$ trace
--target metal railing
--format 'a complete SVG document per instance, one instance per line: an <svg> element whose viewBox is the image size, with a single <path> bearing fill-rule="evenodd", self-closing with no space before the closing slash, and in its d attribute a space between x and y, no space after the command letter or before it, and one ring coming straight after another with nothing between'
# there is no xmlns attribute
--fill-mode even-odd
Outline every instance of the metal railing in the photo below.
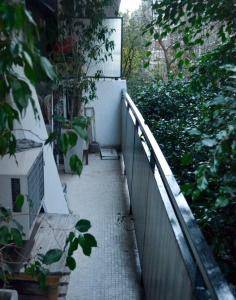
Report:
<svg viewBox="0 0 236 300"><path fill-rule="evenodd" d="M154 299L163 300L216 299L227 300L235 299L219 268L215 262L210 250L180 189L153 135L144 120L141 114L127 93L123 91L122 108L122 149L131 203L132 211L134 218L136 235L142 272L143 281L146 299L150 300Z"/></svg>

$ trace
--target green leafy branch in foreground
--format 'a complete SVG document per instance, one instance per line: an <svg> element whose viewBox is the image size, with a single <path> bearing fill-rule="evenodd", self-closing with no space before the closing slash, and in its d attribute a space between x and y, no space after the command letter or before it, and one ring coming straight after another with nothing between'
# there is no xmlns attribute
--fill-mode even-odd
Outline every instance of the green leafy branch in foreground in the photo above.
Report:
<svg viewBox="0 0 236 300"><path fill-rule="evenodd" d="M32 94L32 88L37 82L43 78L48 78L54 80L56 76L50 63L46 57L42 57L35 45L35 37L39 37L36 25L30 14L25 8L23 1L16 2L14 1L1 1L0 6L0 29L1 33L0 42L0 155L2 156L8 153L11 155L15 153L16 147L16 139L13 133L13 126L15 121L19 121L20 117L26 112L27 108L31 103L36 117L37 112Z"/></svg>
<svg viewBox="0 0 236 300"><path fill-rule="evenodd" d="M223 66L231 72L231 73L222 90L217 96L205 103L202 109L203 117L197 127L190 130L189 134L194 135L196 144L191 154L186 152L185 157L190 156L189 163L185 165L188 169L195 165L194 174L195 180L190 181L182 186L183 191L187 197L192 199L192 207L195 213L196 217L213 249L214 253L227 277L231 282L235 283L236 266L235 261L235 245L234 241L235 231L236 188L236 94L235 77L236 71L235 66Z"/></svg>
<svg viewBox="0 0 236 300"><path fill-rule="evenodd" d="M38 81L48 79L55 82L56 75L52 66L46 57L42 57L36 45L36 41L39 37L37 27L30 13L26 10L24 1L4 0L0 2L0 114L0 156L8 155L14 155L16 151L16 138L14 134L14 123L20 120L24 115L31 104L35 117L39 117L37 111L33 96L33 89ZM95 238L87 232L91 226L88 220L80 220L76 225L76 230L80 232L78 236L70 234L67 240L65 249L51 249L45 254L40 256L33 262L28 262L26 271L34 277L38 278L43 286L49 271L47 266L55 262L60 259L64 253L67 255L67 264L70 269L74 269L76 265L73 254L80 244L85 255L90 255L92 248L97 245ZM0 278L6 283L8 274L12 272L11 266L14 261L9 263L8 259L13 248L21 248L24 244L24 234L21 226L17 223L12 214L8 209L1 207L0 210ZM75 145L79 134L81 138L86 139L86 127L88 123L83 117L73 120L70 131L61 136L59 133L52 133L44 144L48 144L57 138L60 142L59 144L64 154ZM70 165L72 170L80 176L82 169L82 161L75 155L71 158ZM24 195L18 195L16 203L17 209L20 213L24 203Z"/></svg>
<svg viewBox="0 0 236 300"><path fill-rule="evenodd" d="M191 1L185 0L180 1L176 0L171 1L167 0L154 1L152 6L153 10L153 19L146 27L145 32L149 32L153 37L157 41L167 38L167 40L173 40L171 47L174 53L173 59L176 60L178 67L178 76L193 77L195 72L197 79L197 85L204 85L204 81L208 84L218 84L217 80L222 80L222 71L221 66L224 64L234 63L235 59L236 24L235 20L236 8L234 1L228 0L209 0L203 1L195 0ZM172 68L173 73L175 74L174 68ZM199 60L202 62L198 65Z"/></svg>
<svg viewBox="0 0 236 300"><path fill-rule="evenodd" d="M38 254L34 262L29 264L29 266L26 266L26 273L31 275L34 278L38 280L42 288L44 288L46 284L47 276L49 273L48 266L61 260L64 255L66 256L66 265L70 270L74 270L76 267L76 261L73 256L74 252L78 249L78 246L80 246L85 256L91 256L92 248L97 247L97 243L95 237L88 232L91 227L90 221L82 219L76 223L75 227L75 231L71 231L68 236L66 240L65 245L63 249L57 248L48 250L45 254Z"/></svg>
<svg viewBox="0 0 236 300"><path fill-rule="evenodd" d="M76 259L73 257L74 253L80 245L84 255L90 256L92 252L92 248L97 247L97 242L94 236L88 232L91 227L90 221L85 219L80 219L74 226L75 230L70 232L66 238L64 247L62 248L49 249L45 254L39 253L32 260L28 261L25 258L25 272L39 281L41 287L45 288L50 265L59 261L65 256L66 264L70 270L74 270L76 267ZM3 207L0 207L0 222L7 224L0 227L0 251L1 255L0 266L0 279L7 283L8 277L12 271L12 266L11 255L14 251L14 247L21 249L24 245L24 234L22 231L22 226L15 221L11 212ZM17 207L20 211L24 203L22 194L17 197ZM15 224L12 227L7 225L11 223Z"/></svg>

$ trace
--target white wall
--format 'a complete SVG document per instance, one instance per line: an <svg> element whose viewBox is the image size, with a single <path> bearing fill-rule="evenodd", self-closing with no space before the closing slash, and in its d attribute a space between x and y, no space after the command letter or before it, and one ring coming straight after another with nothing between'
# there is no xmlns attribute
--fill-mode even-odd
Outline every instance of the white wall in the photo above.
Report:
<svg viewBox="0 0 236 300"><path fill-rule="evenodd" d="M97 82L97 99L91 102L86 106L90 107L94 107L95 113L96 135L96 141L102 146L120 146L121 142L121 97L122 89L126 89L126 80L102 79ZM66 201L63 193L59 176L51 148L49 145L44 147L45 173L45 190L44 207L47 213L69 213ZM17 136L21 138L25 137L39 142L46 139L48 136L35 89L32 87L33 96L39 113L40 120L35 119L31 105L28 107L25 115L20 122L15 125L15 129L20 129L15 132Z"/></svg>
<svg viewBox="0 0 236 300"><path fill-rule="evenodd" d="M43 206L46 212L51 213L69 213L67 205L63 192L62 187L57 168L54 158L51 146L49 145L44 147L44 159L45 163L44 172L45 192L45 196ZM33 112L32 106L29 105L26 112L24 116L19 123L15 124L15 129L21 129L15 131L16 136L20 138L26 138L34 140L38 142L44 142L41 140L46 140L48 136L46 128L41 111L37 95L34 87L32 85L32 94L35 101L36 107L38 111L40 120L35 119Z"/></svg>
<svg viewBox="0 0 236 300"><path fill-rule="evenodd" d="M97 99L89 103L86 107L94 107L95 113L96 139L100 146L120 146L121 142L121 99L122 89L126 89L126 81L124 80L105 79L101 79L96 83L97 89Z"/></svg>

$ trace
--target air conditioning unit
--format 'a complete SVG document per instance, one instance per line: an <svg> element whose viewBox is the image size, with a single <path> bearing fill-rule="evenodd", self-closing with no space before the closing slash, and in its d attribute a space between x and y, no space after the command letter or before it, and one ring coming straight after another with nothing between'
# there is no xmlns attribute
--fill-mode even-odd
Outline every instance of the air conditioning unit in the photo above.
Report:
<svg viewBox="0 0 236 300"><path fill-rule="evenodd" d="M38 214L42 205L42 201L44 196L44 164L42 147L36 147L38 148L25 149L22 151L16 153L15 156L11 156L6 155L2 158L0 158L0 205L12 211L13 217L23 228L25 235L24 239L29 239ZM16 199L19 194L24 195L24 204L20 210L16 205ZM14 225L10 222L10 226Z"/></svg>

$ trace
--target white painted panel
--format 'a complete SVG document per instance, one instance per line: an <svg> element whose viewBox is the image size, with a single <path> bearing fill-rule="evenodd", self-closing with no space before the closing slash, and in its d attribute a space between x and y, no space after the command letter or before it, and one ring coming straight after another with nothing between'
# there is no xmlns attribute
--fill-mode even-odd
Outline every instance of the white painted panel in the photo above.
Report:
<svg viewBox="0 0 236 300"><path fill-rule="evenodd" d="M97 91L97 99L89 103L86 107L94 107L95 115L95 129L96 135L95 140L102 146L121 146L121 98L122 90L126 88L126 80L121 80L107 79L103 80L101 79L96 83Z"/></svg>

